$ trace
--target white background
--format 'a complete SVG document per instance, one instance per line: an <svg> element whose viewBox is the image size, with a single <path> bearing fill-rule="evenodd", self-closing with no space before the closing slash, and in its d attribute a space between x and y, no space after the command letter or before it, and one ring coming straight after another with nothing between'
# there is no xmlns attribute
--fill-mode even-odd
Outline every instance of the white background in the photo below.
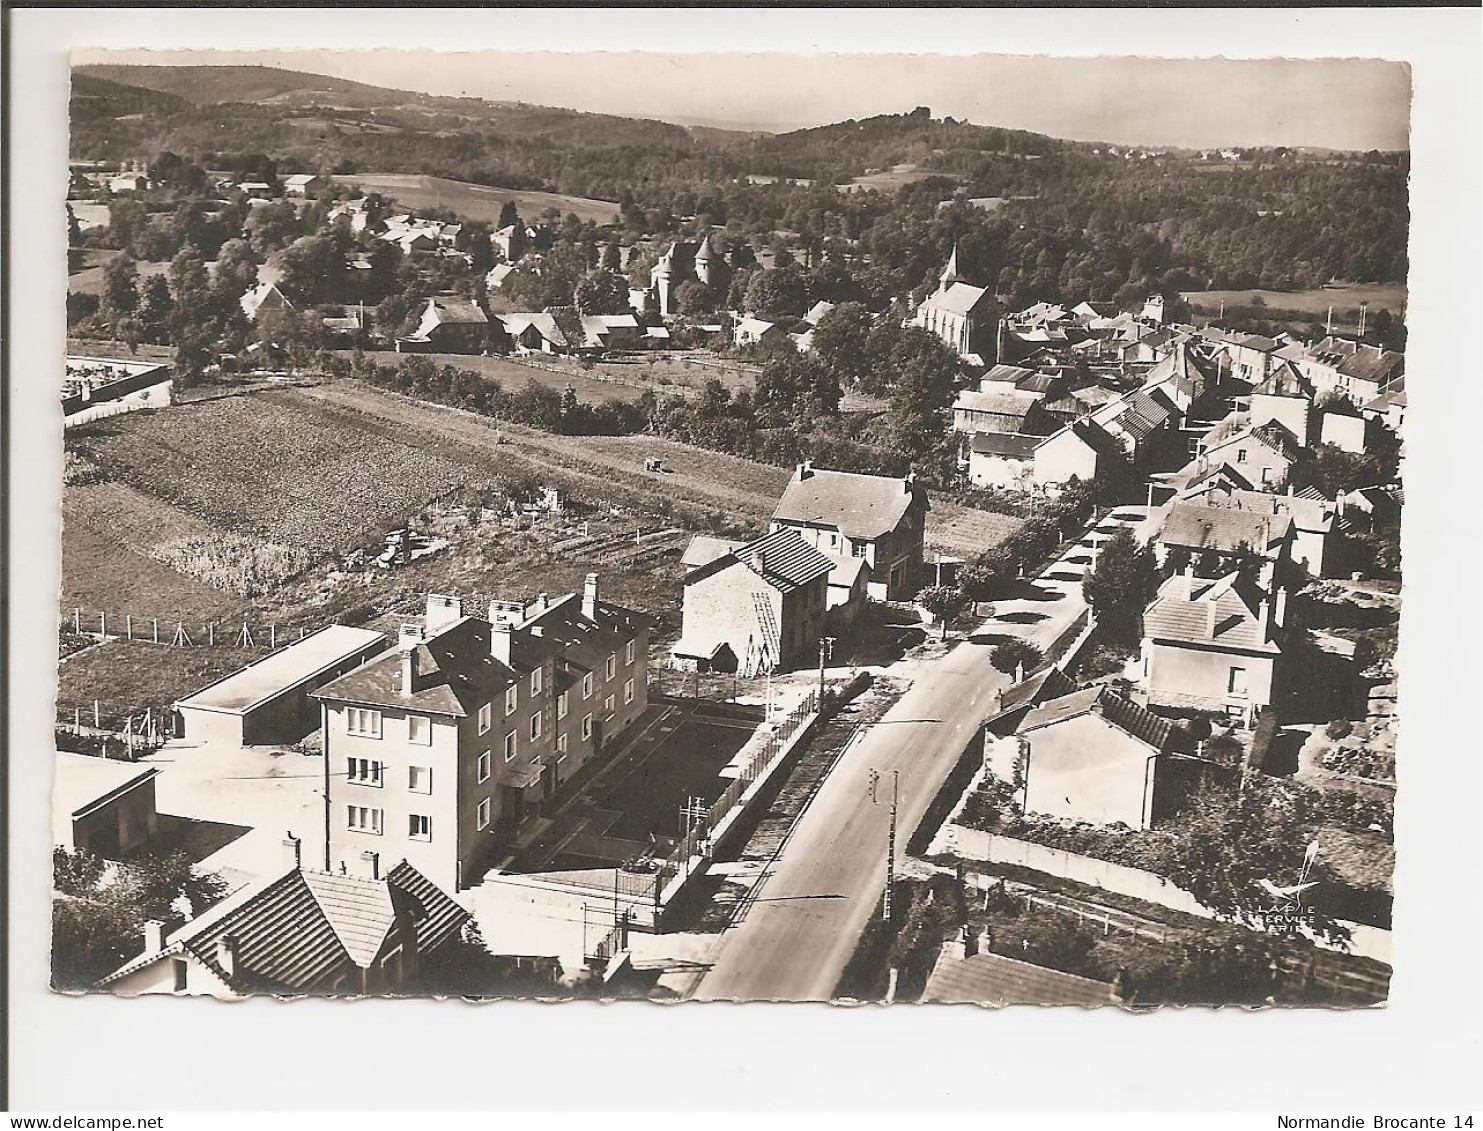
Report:
<svg viewBox="0 0 1483 1131"><path fill-rule="evenodd" d="M1473 10L1033 11L400 11L348 7L337 11L11 10L10 273L11 735L11 1085L16 1110L492 1109L982 1108L1008 1110L1458 1111L1479 1106L1479 628L1479 13ZM1390 1007L1362 1013L1167 1010L1153 1017L1024 1008L992 1013L969 1007L874 1007L316 1002L66 999L46 992L49 790L61 437L56 391L63 348L66 53L72 47L387 47L951 52L1380 57L1412 61L1415 87L1405 612L1400 657L1403 679L1396 970Z"/></svg>

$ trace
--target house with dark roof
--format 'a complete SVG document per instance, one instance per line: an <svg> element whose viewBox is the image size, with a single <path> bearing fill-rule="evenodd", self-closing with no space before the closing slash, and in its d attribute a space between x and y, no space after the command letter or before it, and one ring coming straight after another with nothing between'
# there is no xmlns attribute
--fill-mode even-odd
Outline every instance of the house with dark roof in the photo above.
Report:
<svg viewBox="0 0 1483 1131"><path fill-rule="evenodd" d="M1122 824L1134 829L1148 829L1169 811L1169 802L1159 787L1171 777L1170 760L1194 755L1196 747L1189 734L1178 725L1151 712L1105 686L1091 686L1041 703L1022 716L1012 740L1017 746L1023 812L1099 824Z"/></svg>
<svg viewBox="0 0 1483 1131"><path fill-rule="evenodd" d="M779 527L763 537L729 548L685 574L682 609L682 636L672 650L676 666L686 669L738 672L747 675L783 670L810 662L825 630L830 576L838 562L812 546L795 528Z"/></svg>
<svg viewBox="0 0 1483 1131"><path fill-rule="evenodd" d="M968 953L963 938L945 943L921 998L923 1002L946 1004L973 1004L997 1007L1014 1005L1071 1006L1092 1007L1120 1004L1113 984L1100 982L990 952L986 940L978 940L974 953Z"/></svg>
<svg viewBox="0 0 1483 1131"><path fill-rule="evenodd" d="M1038 407L1045 396L1041 393L1021 390L1008 383L988 383L988 390L966 390L959 393L952 407L953 417L952 426L955 431L970 434L983 432L1003 434L1034 433L1042 417Z"/></svg>
<svg viewBox="0 0 1483 1131"><path fill-rule="evenodd" d="M1364 404L1390 390L1404 375L1404 355L1375 346L1361 345L1338 366L1338 388L1349 396L1358 404Z"/></svg>
<svg viewBox="0 0 1483 1131"><path fill-rule="evenodd" d="M1267 591L1233 573L1215 580L1195 577L1192 567L1167 579L1143 615L1142 680L1150 704L1218 711L1249 718L1272 703L1281 690L1285 631L1287 627L1287 590L1278 588L1274 600Z"/></svg>
<svg viewBox="0 0 1483 1131"><path fill-rule="evenodd" d="M1201 450L1193 464L1195 470L1201 471L1220 463L1228 463L1254 486L1279 490L1285 483L1300 450L1298 439L1283 425L1273 420L1258 426L1252 426L1246 417L1238 417L1221 422L1201 442Z"/></svg>
<svg viewBox="0 0 1483 1131"><path fill-rule="evenodd" d="M1250 394L1249 420L1252 427L1259 427L1274 422L1282 426L1304 446L1311 440L1317 422L1313 416L1314 389L1291 360L1281 360L1276 363L1263 380L1254 386Z"/></svg>
<svg viewBox="0 0 1483 1131"><path fill-rule="evenodd" d="M1208 499L1177 499L1170 504L1152 545L1161 566L1173 552L1194 561L1213 553L1224 560L1247 550L1262 560L1260 583L1270 587L1280 564L1291 561L1294 527L1291 515L1280 507L1262 506L1253 510L1240 506L1213 505Z"/></svg>
<svg viewBox="0 0 1483 1131"><path fill-rule="evenodd" d="M101 980L97 987L126 997L147 994L206 995L233 1000L257 994L347 996L384 995L414 988L425 963L458 934L471 914L404 860L383 872L377 853L368 852L356 871L328 872L307 869L298 861L299 841L291 836L284 842L294 861L288 871L265 882L247 886L167 935L161 921L145 923L143 952Z"/></svg>
<svg viewBox="0 0 1483 1131"><path fill-rule="evenodd" d="M324 867L352 866L364 851L407 860L441 886L454 893L477 884L500 847L513 842L526 820L588 761L626 733L646 709L649 617L600 599L597 574L588 575L582 591L553 600L543 593L532 601L493 601L486 617L466 615L459 597L429 594L423 618L402 625L398 642L378 657L313 693L322 706L328 844Z"/></svg>
<svg viewBox="0 0 1483 1131"><path fill-rule="evenodd" d="M437 295L428 299L419 323L410 340L423 345L433 352L460 353L480 353L484 350L488 331L488 319L483 310L470 300L455 295Z"/></svg>
<svg viewBox="0 0 1483 1131"><path fill-rule="evenodd" d="M776 509L770 529L792 528L811 545L834 560L863 559L869 568L868 592L876 600L905 600L914 595L924 559L925 516L930 506L925 488L910 474L901 478L819 469L807 461L798 465Z"/></svg>
<svg viewBox="0 0 1483 1131"><path fill-rule="evenodd" d="M1036 450L1045 437L1013 433L975 432L968 444L967 471L969 481L976 486L1008 489L1029 490L1033 482Z"/></svg>
<svg viewBox="0 0 1483 1131"><path fill-rule="evenodd" d="M1212 478L1182 493L1181 499L1206 507L1232 509L1249 513L1288 517L1292 523L1291 560L1314 577L1332 576L1332 569L1340 539L1337 504L1310 487L1296 493L1291 487L1283 494L1241 488L1224 479Z"/></svg>

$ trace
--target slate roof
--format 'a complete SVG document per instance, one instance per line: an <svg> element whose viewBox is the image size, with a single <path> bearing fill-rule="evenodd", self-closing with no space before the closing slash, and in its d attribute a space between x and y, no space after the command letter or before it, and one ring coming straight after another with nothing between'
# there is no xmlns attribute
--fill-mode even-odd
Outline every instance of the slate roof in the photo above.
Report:
<svg viewBox="0 0 1483 1131"><path fill-rule="evenodd" d="M1113 986L992 953L983 953L960 960L942 960L933 971L922 997L923 1002L993 1005L1064 1005L1090 1007L1114 1004Z"/></svg>
<svg viewBox="0 0 1483 1131"><path fill-rule="evenodd" d="M1335 515L1335 504L1310 487L1299 493L1290 495L1225 487L1215 487L1204 498L1207 506L1248 512L1253 514L1284 515L1289 516L1298 529L1310 531L1326 531L1333 526Z"/></svg>
<svg viewBox="0 0 1483 1131"><path fill-rule="evenodd" d="M1032 459L1036 448L1044 441L1045 437L1019 434L975 432L970 443L971 449L975 454L998 456L1015 459Z"/></svg>
<svg viewBox="0 0 1483 1131"><path fill-rule="evenodd" d="M845 536L859 540L878 538L896 529L916 502L927 508L925 491L915 484L899 478L813 468L803 479L796 474L786 488L774 514L774 520L837 528Z"/></svg>
<svg viewBox="0 0 1483 1131"><path fill-rule="evenodd" d="M1244 543L1259 554L1288 537L1293 521L1286 514L1276 514L1205 505L1189 500L1177 500L1171 504L1158 538L1165 544L1193 549L1211 549L1228 553Z"/></svg>
<svg viewBox="0 0 1483 1131"><path fill-rule="evenodd" d="M1007 364L997 364L986 373L980 381L985 382L1006 383L1014 385L1024 379L1035 375L1035 370Z"/></svg>
<svg viewBox="0 0 1483 1131"><path fill-rule="evenodd" d="M428 954L447 940L469 917L469 913L403 860L381 880L295 869L261 886L246 889L172 932L163 950L131 960L98 984L103 987L161 957L189 952L237 992L303 993L328 988L326 982L350 964L366 970L379 954L400 912L409 915L415 927L419 953ZM218 941L228 936L235 944L235 972L229 975L219 962Z"/></svg>
<svg viewBox="0 0 1483 1131"><path fill-rule="evenodd" d="M1024 423L1041 399L1038 394L1011 388L986 392L969 390L960 393L953 405L954 412L965 412L994 417L995 431L1006 432L1022 432Z"/></svg>
<svg viewBox="0 0 1483 1131"><path fill-rule="evenodd" d="M930 296L923 304L923 308L930 308L954 314L966 315L972 312L987 300L992 303L992 296L986 288L975 287L961 282L955 282L944 292Z"/></svg>
<svg viewBox="0 0 1483 1131"><path fill-rule="evenodd" d="M1015 732L1022 735L1094 712L1116 727L1144 744L1162 752L1186 746L1187 733L1169 720L1156 715L1102 685L1085 688L1042 703L1026 715Z"/></svg>
<svg viewBox="0 0 1483 1131"><path fill-rule="evenodd" d="M1178 574L1166 580L1144 614L1144 635L1154 640L1224 646L1249 651L1277 654L1282 650L1269 636L1266 627L1257 621L1261 597L1250 589L1234 573L1215 581ZM1216 608L1215 633L1210 632L1209 607L1213 603Z"/></svg>
<svg viewBox="0 0 1483 1131"><path fill-rule="evenodd" d="M1365 348L1357 351L1347 358L1338 368L1339 374L1352 378L1375 383L1384 388L1391 379L1397 376L1404 362L1404 356L1393 351Z"/></svg>
<svg viewBox="0 0 1483 1131"><path fill-rule="evenodd" d="M1261 382L1252 389L1251 395L1297 398L1312 398L1312 389L1291 360L1285 360L1278 366Z"/></svg>
<svg viewBox="0 0 1483 1131"><path fill-rule="evenodd" d="M454 296L435 296L428 300L429 306L427 312L433 314L440 325L482 325L487 323L488 319L482 310L470 300Z"/></svg>
<svg viewBox="0 0 1483 1131"><path fill-rule="evenodd" d="M1014 712L1036 706L1044 702L1069 695L1077 690L1077 684L1056 665L1051 665L1029 676L1000 695L999 710L985 722L990 724Z"/></svg>

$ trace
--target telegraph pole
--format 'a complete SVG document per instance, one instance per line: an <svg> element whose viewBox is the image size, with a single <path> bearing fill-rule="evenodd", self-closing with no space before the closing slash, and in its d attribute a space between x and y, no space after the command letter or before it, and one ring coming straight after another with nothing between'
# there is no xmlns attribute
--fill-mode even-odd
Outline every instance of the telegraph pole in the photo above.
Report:
<svg viewBox="0 0 1483 1131"><path fill-rule="evenodd" d="M825 685L825 670L826 654L832 658L832 648L835 638L827 636L821 636L819 642L819 704L822 708Z"/></svg>
<svg viewBox="0 0 1483 1131"><path fill-rule="evenodd" d="M883 919L888 922L891 920L892 903L892 889L894 885L896 840L897 809L899 786L899 771L893 769L893 791L888 838L888 865L883 908Z"/></svg>

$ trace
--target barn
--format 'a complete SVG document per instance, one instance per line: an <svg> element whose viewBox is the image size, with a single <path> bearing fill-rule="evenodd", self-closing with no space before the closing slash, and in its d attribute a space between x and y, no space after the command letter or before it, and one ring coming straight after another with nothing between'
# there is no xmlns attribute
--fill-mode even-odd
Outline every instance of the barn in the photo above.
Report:
<svg viewBox="0 0 1483 1131"><path fill-rule="evenodd" d="M270 745L297 741L319 725L319 705L310 698L311 693L385 650L385 637L376 631L332 624L205 687L175 705L177 738L224 746Z"/></svg>

